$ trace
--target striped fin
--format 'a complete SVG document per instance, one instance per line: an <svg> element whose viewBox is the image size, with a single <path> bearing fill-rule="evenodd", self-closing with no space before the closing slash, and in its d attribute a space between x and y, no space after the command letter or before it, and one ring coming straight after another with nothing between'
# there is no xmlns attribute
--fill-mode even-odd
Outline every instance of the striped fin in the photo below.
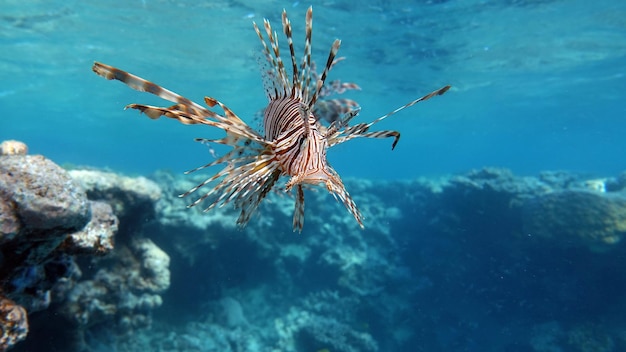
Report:
<svg viewBox="0 0 626 352"><path fill-rule="evenodd" d="M217 184L190 204L187 206L190 208L195 206L208 199L210 204L202 211L206 212L219 205L220 207L234 201L237 208L245 205L249 210L251 206L255 209L263 198L279 178L280 172L272 161L273 155L261 155L256 158L247 157L240 159L231 159L226 167L211 177L179 196L185 197L193 193L212 182L219 180ZM244 215L245 211L242 208L242 218L249 218ZM200 168L186 172L188 173L196 171ZM244 160L244 163L236 164Z"/></svg>
<svg viewBox="0 0 626 352"><path fill-rule="evenodd" d="M126 108L136 109L144 113L150 118L155 119L164 116L177 120L184 124L202 124L216 127L225 130L227 133L242 136L254 140L259 143L265 143L264 139L253 129L244 122L227 107L215 99L206 97L205 101L210 108L218 104L224 111L226 116L219 115L184 97L147 80L111 66L96 62L91 69L97 74L109 80L117 80L123 82L131 88L143 92L147 92L178 104L167 108L138 104L129 104Z"/></svg>
<svg viewBox="0 0 626 352"><path fill-rule="evenodd" d="M292 76L291 81L288 80L285 66L281 58L277 37L268 20L264 19L265 36L257 24L253 23L254 28L263 46L263 53L270 68L263 68L265 91L270 100L282 98L289 92L293 98L300 98L307 107L308 112L312 111L318 98L329 92L322 90L329 71L342 58L336 59L336 55L339 49L341 40L334 40L324 70L320 76L315 72L311 58L312 16L312 7L309 7L306 14L304 52L300 68L298 68L294 45L293 44L291 23L285 10L282 14L283 31L287 39L290 55L292 70ZM358 85L346 84L341 89L357 89ZM264 39L267 34L267 41Z"/></svg>
<svg viewBox="0 0 626 352"><path fill-rule="evenodd" d="M196 138L195 141L205 144L216 143L234 146L233 150L230 151L220 157L216 157L216 160L206 164L184 172L187 174L211 167L219 164L226 163L236 164L255 160L259 154L263 153L263 149L251 147L246 144L248 140L242 145L237 145L237 142L232 142L232 136L227 136L226 138L220 139L212 139Z"/></svg>
<svg viewBox="0 0 626 352"><path fill-rule="evenodd" d="M263 46L263 55L265 60L259 58L258 61L261 72L264 89L267 99L271 100L278 95L276 88L279 84L277 81L277 73L275 72L275 68L277 65L275 60L272 56L266 43L263 35L255 22L253 22L253 27Z"/></svg>
<svg viewBox="0 0 626 352"><path fill-rule="evenodd" d="M350 82L341 82L339 79L331 81L329 84L325 84L319 92L320 98L323 97L329 96L333 94L343 94L347 90L361 90L360 86L354 83ZM316 70L316 66L315 62L311 62L311 72L312 78L316 81L320 78ZM343 57L336 57L333 61L331 65L330 69L334 68L336 64L346 59Z"/></svg>
<svg viewBox="0 0 626 352"><path fill-rule="evenodd" d="M279 84L276 79L276 75L273 67L271 62L271 58L268 58L267 53L262 52L263 57L257 54L257 63L260 70L265 95L270 102L274 97L278 96L278 92L276 88Z"/></svg>
<svg viewBox="0 0 626 352"><path fill-rule="evenodd" d="M382 116L367 124L367 128L371 127L371 126L400 111L407 108L412 106L418 103L429 99L435 96L442 95L450 89L449 84L428 94L412 101Z"/></svg>
<svg viewBox="0 0 626 352"><path fill-rule="evenodd" d="M327 189L333 196L337 200L341 201L349 212L351 213L361 228L364 228L363 222L363 218L361 213L358 209L354 201L350 195L345 188L339 176L333 169L329 167L328 171L332 172L332 176L333 182L326 183Z"/></svg>
<svg viewBox="0 0 626 352"><path fill-rule="evenodd" d="M163 116L177 120L185 124L202 124L220 128L226 132L226 137L219 139L195 139L203 143L215 143L233 146L232 150L211 162L186 172L189 173L215 166L225 164L221 170L180 196L185 197L214 182L218 183L187 206L193 207L206 200L210 202L204 211L233 202L241 212L237 223L244 227L262 200L273 187L281 175L273 153L273 143L267 141L236 115L233 111L216 99L206 96L204 100L208 107L218 106L224 111L224 115L220 115L197 104L186 98L139 77L105 64L95 63L92 69L97 74L109 80L118 80L136 90L150 93L177 104L169 107L160 107L138 104L129 104L127 108L137 109L153 119Z"/></svg>
<svg viewBox="0 0 626 352"><path fill-rule="evenodd" d="M311 45L312 37L312 7L309 7L306 13L305 30L305 39L304 52L301 64L301 76L299 80L302 84L302 97L304 101L309 101L310 88L312 73L311 75L312 69L311 52L312 43Z"/></svg>
<svg viewBox="0 0 626 352"><path fill-rule="evenodd" d="M280 171L274 170L263 179L263 182L258 182L259 187L258 187L256 192L248 192L245 198L242 198L235 203L236 208L241 209L241 213L236 223L241 227L244 227L249 221L251 216L256 210L261 202L273 188L280 177Z"/></svg>
<svg viewBox="0 0 626 352"><path fill-rule="evenodd" d="M269 41L273 51L275 60L275 69L281 84L281 88L282 86L286 91L289 86L289 80L288 82L286 71L280 55L279 48L278 39L276 33L277 32L273 32L269 21L264 18L264 27L268 36Z"/></svg>
<svg viewBox="0 0 626 352"><path fill-rule="evenodd" d="M326 79L327 75L331 68L335 57L340 47L341 41L336 39L331 47L327 62L325 67L320 78L317 80L314 93L310 100L307 104L310 110L312 110Z"/></svg>
<svg viewBox="0 0 626 352"><path fill-rule="evenodd" d="M326 136L330 147L347 141L356 138L383 138L394 137L394 141L392 144L392 150L394 149L400 138L400 133L396 131L384 131L368 132L370 127L388 117L393 115L402 110L412 106L420 102L445 93L450 89L450 86L445 86L428 94L412 101L376 119L369 123L363 123L352 126L347 126L347 121L341 121L335 126L342 126L342 129L329 128ZM349 119L353 118L356 115L350 115Z"/></svg>
<svg viewBox="0 0 626 352"><path fill-rule="evenodd" d="M359 105L356 101L349 99L331 99L327 100L319 100L316 105L313 111L313 115L315 116L318 121L326 121L330 123L341 120L344 116L352 111L359 109Z"/></svg>
<svg viewBox="0 0 626 352"><path fill-rule="evenodd" d="M220 164L226 163L225 167L214 175L179 196L186 197L213 182L219 182L187 206L191 208L207 200L210 204L202 211L206 212L218 206L223 206L233 201L236 208L241 211L238 223L241 227L246 225L251 215L279 178L280 173L277 169L277 165L273 162L273 154L269 153L267 147L255 146L253 140L228 136L224 138L215 140L198 138L197 141L207 144L212 143L224 144L234 146L232 150L210 163L185 172L187 174L211 167Z"/></svg>
<svg viewBox="0 0 626 352"><path fill-rule="evenodd" d="M294 212L293 221L293 227L294 231L297 230L300 232L302 231L304 222L304 193L302 184L296 187L296 196Z"/></svg>
<svg viewBox="0 0 626 352"><path fill-rule="evenodd" d="M283 10L282 14L282 18L283 30L286 36L290 52L291 59L292 65L292 89L301 90L301 83L299 79L299 75L298 70L294 47L292 37L292 31L291 24L287 16L286 10ZM291 93L294 95L295 91Z"/></svg>
<svg viewBox="0 0 626 352"><path fill-rule="evenodd" d="M208 112L206 109L190 100L151 82L127 72L108 65L97 62L95 62L92 68L94 72L108 80L117 80L123 82L131 88L138 91L151 93L169 101L174 102L187 107L189 111L201 116L210 116L211 112Z"/></svg>
<svg viewBox="0 0 626 352"><path fill-rule="evenodd" d="M263 67L263 81L266 94L269 100L275 99L280 97L284 97L285 93L292 90L287 77L287 75L280 54L277 40L275 32L272 32L271 24L268 20L264 19L264 28L267 35L270 46L268 46L261 31L254 21L253 24L255 31L263 46L263 53L269 66L270 67Z"/></svg>

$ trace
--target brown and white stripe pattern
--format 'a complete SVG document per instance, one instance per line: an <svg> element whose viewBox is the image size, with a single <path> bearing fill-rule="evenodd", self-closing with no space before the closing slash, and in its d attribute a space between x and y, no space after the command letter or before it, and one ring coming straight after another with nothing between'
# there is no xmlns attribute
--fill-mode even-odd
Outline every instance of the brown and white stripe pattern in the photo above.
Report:
<svg viewBox="0 0 626 352"><path fill-rule="evenodd" d="M204 102L210 108L218 106L224 113L219 114L156 84L111 66L95 62L92 69L95 73L109 80L119 80L135 90L151 93L176 104L168 107L160 107L131 103L127 108L137 109L153 119L163 116L177 120L185 124L203 124L225 130L226 136L217 140L195 139L203 143L216 143L231 146L232 150L211 162L187 172L193 172L218 165L223 165L223 169L180 196L185 197L207 186L211 187L188 206L192 207L205 201L209 204L205 210L231 203L241 212L237 223L244 227L261 202L283 176L290 177L285 186L286 192L295 187L295 207L293 221L294 230L302 231L304 218L304 184L323 184L332 195L343 203L359 224L363 228L362 216L338 175L327 162L326 153L328 148L354 138L383 138L394 137L392 148L397 144L400 134L395 131L369 131L370 127L388 117L419 102L444 93L448 90L449 86L441 88L368 123L349 125L350 121L359 114L358 103L348 99L324 100L317 106L318 99L332 92L361 88L351 83L331 82L330 88L323 88L329 71L341 58L336 58L340 45L340 40L334 40L321 76L317 74L311 58L312 12L310 7L306 14L306 31L303 57L298 65L292 37L292 27L285 11L282 15L282 27L289 49L291 78L288 74L280 54L277 34L266 19L263 24L265 35L255 23L254 28L262 44L267 67L263 72L264 89L270 103L264 111L263 134L258 133L236 115L233 111L216 99L205 96ZM322 125L322 119L331 122L328 127Z"/></svg>

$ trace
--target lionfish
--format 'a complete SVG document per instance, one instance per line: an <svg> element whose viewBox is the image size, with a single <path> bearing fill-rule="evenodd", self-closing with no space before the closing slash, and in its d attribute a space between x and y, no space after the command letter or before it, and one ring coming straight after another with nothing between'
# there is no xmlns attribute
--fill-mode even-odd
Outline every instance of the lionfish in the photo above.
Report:
<svg viewBox="0 0 626 352"><path fill-rule="evenodd" d="M282 13L282 28L286 38L291 59L291 78L288 74L280 54L277 33L273 31L269 21L265 18L263 25L265 33L253 22L254 29L262 44L262 54L266 60L263 73L264 89L269 102L263 113L263 134L257 132L220 101L211 97L205 97L204 102L210 109L218 105L224 114L219 114L156 84L114 67L95 62L92 68L95 73L109 80L119 80L135 90L150 93L176 104L169 107L160 107L138 104L129 104L126 108L136 109L153 119L163 116L177 120L184 124L200 124L216 127L225 131L227 135L220 139L195 138L199 142L220 144L232 147L230 151L211 162L186 172L185 174L222 164L223 168L218 172L179 196L185 197L210 184L217 183L186 207L193 207L204 201L210 202L204 211L231 203L241 212L236 223L241 227L245 227L261 202L283 176L290 177L284 186L286 193L295 188L295 208L293 218L293 230L302 231L304 219L304 186L323 184L334 197L342 202L363 229L362 215L337 173L329 164L326 157L326 149L355 138L393 138L392 151L399 141L400 133L392 130L369 131L373 125L396 113L417 103L445 93L451 86L445 86L406 104L368 123L348 124L361 111L357 106L325 126L315 112L318 99L323 93L325 81L330 70L338 60L336 56L341 42L337 38L333 43L321 76L316 73L311 58L312 7L306 11L304 54L298 65L292 37L292 28L285 9Z"/></svg>

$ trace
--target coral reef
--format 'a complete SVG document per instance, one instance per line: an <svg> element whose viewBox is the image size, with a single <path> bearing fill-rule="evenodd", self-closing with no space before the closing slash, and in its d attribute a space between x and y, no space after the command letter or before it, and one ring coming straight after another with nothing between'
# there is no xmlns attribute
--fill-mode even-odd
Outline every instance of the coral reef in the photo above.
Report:
<svg viewBox="0 0 626 352"><path fill-rule="evenodd" d="M342 352L375 351L379 351L376 343L369 334L356 331L347 325L340 322L335 318L331 316L322 316L304 311L293 309L285 318L275 320L275 327L279 335L279 344L281 347L275 351L286 351L321 350L325 349Z"/></svg>
<svg viewBox="0 0 626 352"><path fill-rule="evenodd" d="M365 331L359 331L353 327L356 309L361 305L358 297L350 296L342 297L335 292L323 291L310 294L303 301L301 305L291 307L286 315L275 320L274 327L278 334L279 339L275 351L295 351L321 350L325 349L342 352L373 351L379 351L378 345L371 335ZM337 307L341 307L341 311L337 312Z"/></svg>
<svg viewBox="0 0 626 352"><path fill-rule="evenodd" d="M0 350L4 351L8 348L14 345L25 338L28 332L28 326L27 315L25 309L6 297L0 297L0 326L2 327L0 337Z"/></svg>
<svg viewBox="0 0 626 352"><path fill-rule="evenodd" d="M13 155L26 155L28 152L28 148L26 144L22 142L14 140L7 140L0 143L0 156Z"/></svg>
<svg viewBox="0 0 626 352"><path fill-rule="evenodd" d="M7 335L2 341L0 349L8 349L25 337L28 331L26 312L31 313L48 308L52 300L51 293L57 281L68 279L73 262L65 260L68 256L59 249L69 235L80 230L89 222L91 215L91 205L82 189L72 181L67 172L49 160L41 156L32 156L21 153L0 156L0 251L2 255L2 261L0 265L0 278L5 318L0 324ZM62 274L55 271L59 266L63 266ZM16 141L10 141L10 145L20 145Z"/></svg>
<svg viewBox="0 0 626 352"><path fill-rule="evenodd" d="M162 299L159 294L168 288L170 283L169 266L169 256L148 239L143 238L133 240L129 248L118 248L110 259L114 264L100 269L91 280L84 280L78 283L70 292L61 311L78 325L84 328L108 321L117 323L118 327L127 331L140 327L144 327L150 325L150 317L149 312L162 304Z"/></svg>
<svg viewBox="0 0 626 352"><path fill-rule="evenodd" d="M536 352L558 352L562 351L591 352L607 352L616 351L616 343L607 331L604 330L602 326L596 323L587 323L580 325L576 325L566 330L557 322L552 321L545 323L539 324L533 327L531 341L532 350Z"/></svg>
<svg viewBox="0 0 626 352"><path fill-rule="evenodd" d="M205 275L212 280L195 288L213 293L216 304L206 307L217 317L224 315L225 306L236 308L232 319L218 318L186 324L180 334L166 339L173 346L188 346L191 336L203 331L193 348L210 350L204 339L230 341L230 346L242 346L237 334L225 331L224 326L230 326L250 337L249 341L281 351L328 349L333 351L368 350L413 350L407 346L421 345L426 350L456 350L476 339L477 332L472 328L483 313L467 311L480 310L498 317L504 306L518 314L559 315L558 306L552 309L526 303L530 298L521 298L507 306L509 289L546 296L565 290L562 285L574 285L577 279L554 272L538 283L536 277L547 268L558 268L559 264L544 259L545 251L561 251L564 259L585 250L588 256L595 255L598 244L618 250L620 244L604 240L612 234L596 225L603 221L618 224L610 211L595 212L597 217L578 217L575 222L554 227L542 207L551 208L549 200L562 193L573 194L589 192L601 202L608 202L617 215L624 207L620 203L624 193L622 178L603 178L605 192L590 190L588 177L565 172L545 172L536 177L517 177L507 169L487 168L458 175L411 181L346 180L346 184L365 214L366 230L361 230L338 211L324 192L308 192L307 225L301 236L294 236L285 224L290 224L293 198L272 194L243 234L235 230L235 215L228 209L207 214L183 208L185 202L173 196L202 181L202 175L180 177L161 172L154 179L167 190L157 206L158 225L150 231L175 257L189 260L179 274L195 271L197 267L214 268ZM449 336L435 338L442 314L457 317L460 328ZM552 216L566 218L570 208L589 211L598 205L571 201ZM493 343L503 349L522 344L529 349L543 343L540 336L521 341ZM242 300L248 289L240 286L271 285L275 290L257 290L256 305ZM412 308L421 300L435 300L447 313L426 314L427 308ZM586 226L597 229L597 236L582 239L575 231ZM569 344L564 334L543 344L560 348ZM492 282L509 276L521 278L505 287ZM225 290L238 297L235 304L220 293ZM575 295L568 291L559 299L572 300ZM150 345L165 343L153 334ZM269 312L259 308L271 304L274 309ZM359 323L357 316L366 316L367 323ZM592 258L599 268L605 264L597 258ZM284 298L279 302L270 303L275 295ZM459 300L456 292L463 292L465 300ZM309 297L301 304L299 294ZM370 327L363 330L355 328L361 324ZM226 351L237 349L220 345ZM332 334L340 330L342 338ZM274 326L271 331L260 326Z"/></svg>
<svg viewBox="0 0 626 352"><path fill-rule="evenodd" d="M26 351L44 348L73 351L88 350L160 351L183 350L236 352L241 351L400 351L500 350L523 351L614 351L626 349L624 312L626 288L618 278L625 276L624 235L626 231L626 173L613 178L547 171L535 177L520 177L505 169L485 168L458 175L408 181L344 180L363 212L366 228L362 231L327 193L307 190L307 225L301 235L291 233L293 197L272 193L244 232L235 227L237 214L225 207L207 213L185 207L186 201L176 196L205 179L203 175L176 176L161 170L149 179L93 170L63 170L41 156L12 155L0 157L0 249L2 253L2 293L7 300L2 347ZM63 335L64 345L51 336Z"/></svg>
<svg viewBox="0 0 626 352"><path fill-rule="evenodd" d="M71 337L61 349L79 350L85 347L84 333L95 324L114 320L119 327L148 326L151 310L163 304L160 294L169 287L169 256L148 239L130 236L129 231L137 231L139 222L149 219L154 215L154 206L160 195L160 187L144 178L131 178L109 173L88 170L75 170L68 172L42 156L26 155L27 148L22 142L8 141L2 144L3 152L0 158L0 271L0 331L4 332L0 340L0 351L24 345L27 350L37 349L37 338L26 339L29 332L28 316L35 316L30 328L38 332L45 319L38 319L38 314L65 318L59 322L57 318L47 319L66 325L63 333ZM126 222L123 233L118 233L120 225L117 214ZM141 221L135 220L132 216L142 216ZM121 246L113 246L121 240ZM25 338L22 344L14 345ZM100 313L103 317L93 318Z"/></svg>
<svg viewBox="0 0 626 352"><path fill-rule="evenodd" d="M78 169L69 171L70 177L81 185L90 200L97 200L106 202L112 207L115 215L125 223L130 221L124 221L125 218L132 217L140 213L148 216L152 216L155 204L161 197L161 188L154 182L144 177L130 177L119 175L114 173L95 170L82 170Z"/></svg>
<svg viewBox="0 0 626 352"><path fill-rule="evenodd" d="M568 343L574 350L582 352L610 352L615 350L615 343L610 335L605 332L602 327L595 324L584 324L586 325L576 327L568 332Z"/></svg>
<svg viewBox="0 0 626 352"><path fill-rule="evenodd" d="M79 230L90 220L90 209L86 194L69 176L67 172L49 160L41 156L18 155L1 157L0 168L0 193L9 211L8 218L19 219L19 234L3 233L3 237L13 237L15 251L31 258L24 258L25 261L35 263L40 261L57 247L64 239L67 233ZM36 248L29 248L33 242L37 242Z"/></svg>
<svg viewBox="0 0 626 352"><path fill-rule="evenodd" d="M118 229L118 219L113 213L111 206L107 203L96 201L90 201L91 205L91 219L80 231L72 233L62 242L58 249L68 254L74 255L78 254L97 255L103 255L112 251L114 247L114 236Z"/></svg>
<svg viewBox="0 0 626 352"><path fill-rule="evenodd" d="M0 273L6 295L22 305L30 312L47 308L50 302L50 289L57 278L49 276L47 267L56 263L64 254L59 249L69 234L79 231L89 222L91 215L91 205L82 189L68 176L66 171L42 156L12 155L0 157L0 197L3 205L0 217L2 221L1 248L3 258Z"/></svg>
<svg viewBox="0 0 626 352"><path fill-rule="evenodd" d="M597 191L573 189L553 192L537 197L525 203L523 216L524 226L524 232L534 236L549 237L561 237L575 245L584 245L590 248L599 250L609 247L618 243L626 233L626 195L618 193L609 193Z"/></svg>

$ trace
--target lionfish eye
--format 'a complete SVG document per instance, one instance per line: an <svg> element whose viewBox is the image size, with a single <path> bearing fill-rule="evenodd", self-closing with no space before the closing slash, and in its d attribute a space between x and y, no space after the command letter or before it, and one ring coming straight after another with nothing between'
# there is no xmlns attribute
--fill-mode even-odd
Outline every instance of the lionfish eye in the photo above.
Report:
<svg viewBox="0 0 626 352"><path fill-rule="evenodd" d="M302 134L299 138L298 143L298 147L301 148L302 148L303 145L306 140L307 137L303 135Z"/></svg>

